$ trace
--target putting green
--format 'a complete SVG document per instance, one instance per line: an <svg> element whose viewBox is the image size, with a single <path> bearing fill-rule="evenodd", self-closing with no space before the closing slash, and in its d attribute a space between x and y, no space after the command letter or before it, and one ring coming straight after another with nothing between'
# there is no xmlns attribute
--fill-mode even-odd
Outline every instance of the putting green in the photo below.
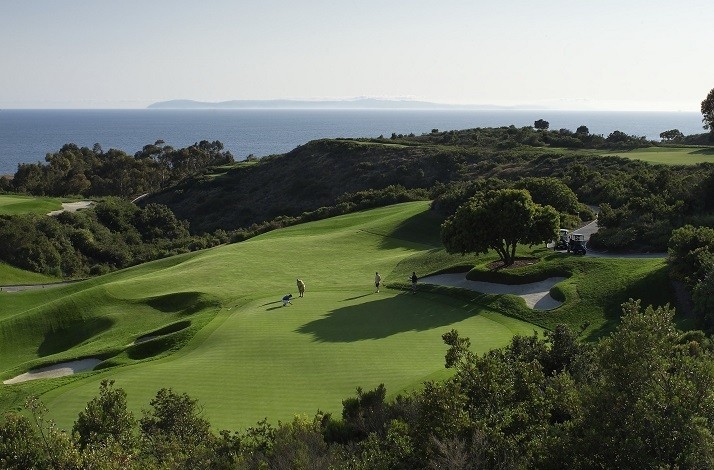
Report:
<svg viewBox="0 0 714 470"><path fill-rule="evenodd" d="M372 284L375 270L383 274L385 283L395 282L388 276L399 262L431 249L435 227L429 215L427 202L415 202L367 211L275 231L245 242L149 263L83 283L39 293L28 292L0 297L0 332L5 339L12 338L13 358L0 360L4 379L27 364L90 356L93 351L115 356L112 362L121 366L72 377L0 387L6 390L0 397L32 392L45 392L42 396L60 427L69 428L88 400L97 395L99 381L110 378L127 391L130 408L137 414L163 386L196 397L215 428L242 429L266 417L272 422L290 419L295 413L313 413L318 409L340 414L342 400L354 394L355 387L372 388L383 382L391 393L413 388L426 379L444 374L442 333L454 328L472 339L473 349L480 353L506 344L514 334L531 334L537 326L501 315L489 307L488 299L476 304L445 295L421 292L417 295L387 289L375 294ZM171 343L174 351L138 360L125 345L159 327L184 322L192 325L167 337L194 330L191 340ZM79 338L68 349L60 351L56 316L76 314L79 309L82 318L100 323L93 335ZM298 276L307 283L306 297L293 299L293 306L282 307L278 300L287 292L296 293L295 280ZM20 332L15 324L32 315L34 328L43 331L44 337ZM37 353L44 346L45 356Z"/></svg>

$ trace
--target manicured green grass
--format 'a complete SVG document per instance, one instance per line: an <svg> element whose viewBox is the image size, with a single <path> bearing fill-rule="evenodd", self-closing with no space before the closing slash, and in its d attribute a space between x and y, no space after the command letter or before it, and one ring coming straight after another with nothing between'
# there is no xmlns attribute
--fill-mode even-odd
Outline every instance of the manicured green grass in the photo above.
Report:
<svg viewBox="0 0 714 470"><path fill-rule="evenodd" d="M622 304L630 298L641 299L644 305L655 305L674 304L675 298L670 283L665 259L626 258L620 259L569 255L538 247L519 246L517 256L538 258L538 262L527 266L496 271L488 269L488 265L498 259L494 253L478 257L471 256L450 255L442 248L435 248L427 252L413 256L399 263L393 276L401 281L399 287L406 289L408 285L407 278L412 271L419 273L446 272L468 272L467 277L472 280L508 284L521 284L541 281L550 277L566 277L567 279L553 288L550 294L565 304L551 311L539 311L528 308L520 301L500 311L504 313L551 330L559 323L567 324L576 329L587 324L584 334L587 339L594 339L610 332L618 323ZM685 321L684 317L676 321Z"/></svg>
<svg viewBox="0 0 714 470"><path fill-rule="evenodd" d="M0 286L7 285L38 284L56 282L62 280L53 277L24 270L8 265L4 263L0 263Z"/></svg>
<svg viewBox="0 0 714 470"><path fill-rule="evenodd" d="M130 406L138 413L161 387L170 387L199 399L209 420L218 428L240 429L268 416L271 421L290 419L294 413L314 413L318 408L340 413L342 399L352 395L357 386L368 388L384 383L392 393L417 386L427 377L442 373L445 348L440 335L455 327L471 338L478 352L505 345L514 334L529 334L538 327L500 314L486 306L439 294L410 295L394 289L373 293L374 271L383 272L386 282L398 261L433 247L423 242L433 239L433 225L421 230L409 220L426 221L427 202L417 202L359 213L272 232L245 242L163 260L59 289L8 295L0 299L0 369L5 379L38 364L89 356L111 357L110 364L123 365L85 375L0 387L3 408L18 406L26 393L40 393L62 427L69 427L87 401L97 393L99 380L111 378L128 391ZM138 337L184 320L192 324L162 338L126 348ZM278 301L286 292L294 293L297 276L307 282L307 294L284 309Z"/></svg>
<svg viewBox="0 0 714 470"><path fill-rule="evenodd" d="M41 197L37 197L18 195L7 195L0 195L0 214L14 215L15 214L32 213L45 214L55 210L62 209L62 200L58 198Z"/></svg>
<svg viewBox="0 0 714 470"><path fill-rule="evenodd" d="M642 160L652 163L679 165L691 165L704 162L714 162L714 147L649 147L651 148L638 149L630 151L608 151L600 152L606 155L615 155L627 158Z"/></svg>
<svg viewBox="0 0 714 470"><path fill-rule="evenodd" d="M614 300L646 281L657 265L645 265L633 275L619 278L595 272L606 267L579 257L582 264L562 289L567 304L553 312L533 313L519 297L478 294L446 288L421 290L416 296L400 289L413 269L421 276L453 266L482 264L491 259L448 255L438 247L438 220L428 211L428 202L412 202L281 229L240 243L158 261L58 289L0 296L0 374L4 379L41 364L90 356L106 358L108 368L87 374L0 387L0 411L19 406L26 394L39 393L60 426L68 429L88 400L96 396L100 380L111 379L127 391L130 408L137 414L163 386L196 397L215 428L242 429L266 417L272 422L288 420L296 413L312 414L318 409L340 414L342 400L353 395L357 386L368 389L384 383L391 394L416 388L425 380L445 376L442 334L454 328L469 338L477 353L505 345L514 334L529 334L541 328L522 319L545 325L558 323L551 318L559 315L578 323L581 319L562 314L569 303L586 308L581 315L604 326L613 311L588 307L614 291ZM280 298L287 292L296 293L295 280L298 276L307 283L306 297L293 299L293 306L281 307ZM397 288L373 292L374 271L382 273L386 285ZM140 345L128 346L142 335L159 336ZM584 283L590 276L598 284L593 295ZM624 264L617 272L633 270Z"/></svg>

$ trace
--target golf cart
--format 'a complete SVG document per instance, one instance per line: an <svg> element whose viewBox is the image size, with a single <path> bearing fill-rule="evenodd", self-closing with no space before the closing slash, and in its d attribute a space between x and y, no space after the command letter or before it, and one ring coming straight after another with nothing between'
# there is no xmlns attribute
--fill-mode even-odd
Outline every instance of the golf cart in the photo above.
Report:
<svg viewBox="0 0 714 470"><path fill-rule="evenodd" d="M568 253L572 253L578 255L585 255L587 250L586 249L586 242L585 238L583 234L576 233L572 233L570 236L567 249Z"/></svg>
<svg viewBox="0 0 714 470"><path fill-rule="evenodd" d="M558 251L559 250L567 250L568 246L569 238L569 231L566 229L559 229L558 237L555 242L554 250Z"/></svg>

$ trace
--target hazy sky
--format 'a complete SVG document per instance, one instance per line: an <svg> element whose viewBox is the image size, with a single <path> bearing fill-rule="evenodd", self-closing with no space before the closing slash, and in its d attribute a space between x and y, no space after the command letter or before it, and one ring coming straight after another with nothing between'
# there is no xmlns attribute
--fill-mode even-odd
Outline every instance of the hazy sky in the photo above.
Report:
<svg viewBox="0 0 714 470"><path fill-rule="evenodd" d="M661 1L657 0L528 0L353 1L331 0L192 0L0 0L0 108L134 108L169 99L216 101L239 99L345 99L357 97L405 98L447 103L514 105L544 105L562 109L698 110L701 102L714 86L714 0Z"/></svg>

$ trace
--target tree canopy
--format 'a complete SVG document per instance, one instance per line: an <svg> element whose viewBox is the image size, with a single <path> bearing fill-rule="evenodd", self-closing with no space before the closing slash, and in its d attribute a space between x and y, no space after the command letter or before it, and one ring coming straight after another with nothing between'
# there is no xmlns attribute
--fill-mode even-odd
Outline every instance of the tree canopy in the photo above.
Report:
<svg viewBox="0 0 714 470"><path fill-rule="evenodd" d="M709 129L712 134L714 134L714 87L708 94L706 98L702 101L701 106L701 112L703 116L704 129Z"/></svg>
<svg viewBox="0 0 714 470"><path fill-rule="evenodd" d="M560 218L556 210L550 206L536 205L527 190L503 189L478 194L457 209L456 213L442 224L442 240L447 250L452 253L458 252L463 254L469 252L484 253L491 249L495 250L505 265L513 264L517 243L523 243L532 245L551 241L556 237L560 224Z"/></svg>
<svg viewBox="0 0 714 470"><path fill-rule="evenodd" d="M534 128L536 129L543 130L547 130L549 127L549 122L542 119L539 119L534 122Z"/></svg>
<svg viewBox="0 0 714 470"><path fill-rule="evenodd" d="M679 142L684 138L684 134L680 130L676 129L672 129L663 132L659 134L659 135L663 142Z"/></svg>

